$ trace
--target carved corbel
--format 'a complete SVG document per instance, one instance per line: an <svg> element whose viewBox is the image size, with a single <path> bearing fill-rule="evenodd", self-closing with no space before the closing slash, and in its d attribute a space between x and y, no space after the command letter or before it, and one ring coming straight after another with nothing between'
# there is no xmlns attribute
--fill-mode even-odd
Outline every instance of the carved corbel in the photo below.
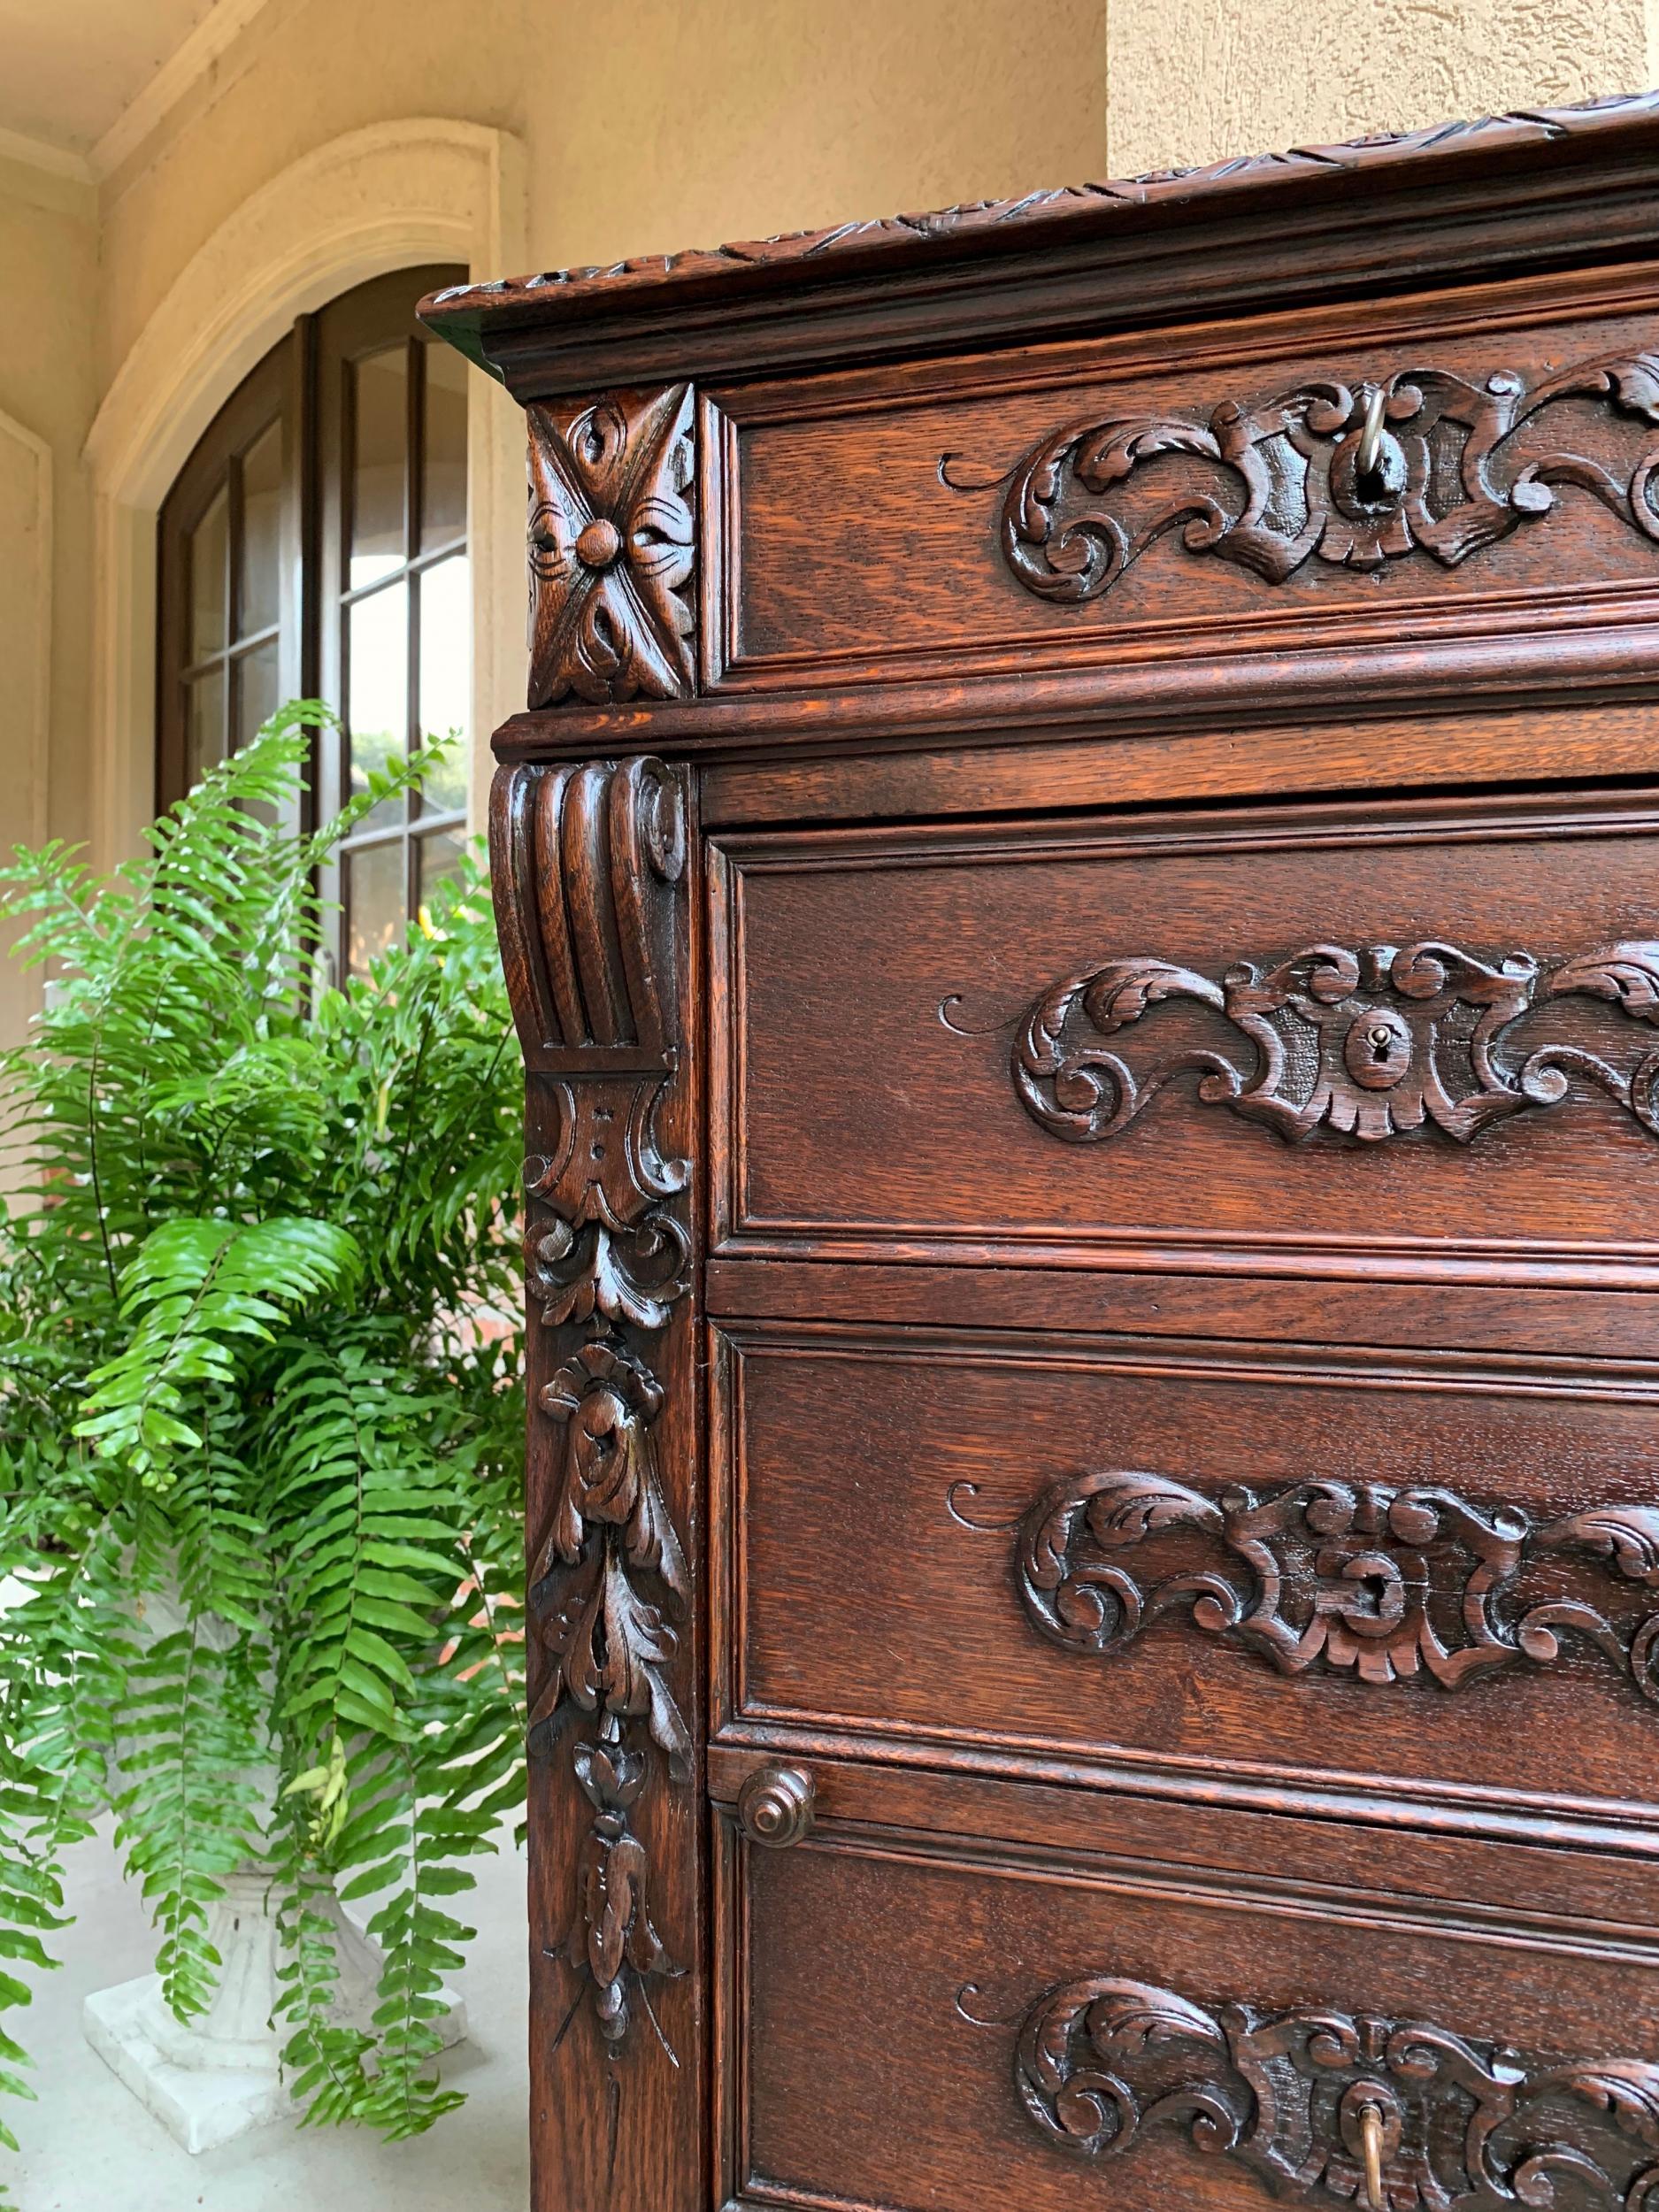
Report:
<svg viewBox="0 0 1659 2212"><path fill-rule="evenodd" d="M588 1829L564 1878L569 1908L543 1951L576 1978L556 2047L586 2003L612 2057L632 2046L641 2014L678 2064L652 2001L653 1985L684 1970L659 1928L663 1821L652 1801L691 1782L689 1568L660 1462L659 1417L689 1368L671 1348L691 1275L689 1163L660 1133L679 1068L687 855L684 782L658 760L641 757L584 764L508 766L498 772L492 810L493 872L504 964L527 1071L526 1283L533 1320L527 1618L531 1647L530 1753L541 1770L560 1763L566 1803L582 1806Z"/></svg>

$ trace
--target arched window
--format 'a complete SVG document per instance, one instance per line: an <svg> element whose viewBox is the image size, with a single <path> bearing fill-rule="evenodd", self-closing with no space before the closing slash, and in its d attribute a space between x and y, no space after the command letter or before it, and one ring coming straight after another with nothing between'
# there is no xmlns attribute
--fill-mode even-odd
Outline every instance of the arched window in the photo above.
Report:
<svg viewBox="0 0 1659 2212"><path fill-rule="evenodd" d="M441 265L397 272L355 288L297 324L227 399L176 479L159 515L157 803L170 805L213 763L249 738L284 696L322 695L342 714L342 733L320 743L311 780L315 807L325 817L389 754L467 726L471 638L466 526L466 364L415 323L414 303L465 273ZM356 972L406 927L433 883L456 864L465 828L465 744L417 798L377 806L343 850L336 879L323 888L342 908L334 958Z"/></svg>

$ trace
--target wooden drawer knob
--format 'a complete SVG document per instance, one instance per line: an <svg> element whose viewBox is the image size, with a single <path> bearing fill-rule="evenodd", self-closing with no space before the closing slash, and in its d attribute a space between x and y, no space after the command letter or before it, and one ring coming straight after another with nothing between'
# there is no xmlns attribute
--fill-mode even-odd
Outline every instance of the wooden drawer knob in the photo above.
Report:
<svg viewBox="0 0 1659 2212"><path fill-rule="evenodd" d="M738 1820L743 1833L751 1842L771 1848L784 1848L800 1842L812 1828L815 1786L811 1775L800 1767L768 1765L752 1772L741 1786L737 1801Z"/></svg>

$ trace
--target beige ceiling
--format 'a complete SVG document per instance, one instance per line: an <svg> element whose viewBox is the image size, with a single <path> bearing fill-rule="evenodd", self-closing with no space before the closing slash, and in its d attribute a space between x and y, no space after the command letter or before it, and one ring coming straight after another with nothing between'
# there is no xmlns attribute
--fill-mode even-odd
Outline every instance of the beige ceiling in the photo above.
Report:
<svg viewBox="0 0 1659 2212"><path fill-rule="evenodd" d="M82 155L99 140L210 11L213 0L0 0L0 127Z"/></svg>

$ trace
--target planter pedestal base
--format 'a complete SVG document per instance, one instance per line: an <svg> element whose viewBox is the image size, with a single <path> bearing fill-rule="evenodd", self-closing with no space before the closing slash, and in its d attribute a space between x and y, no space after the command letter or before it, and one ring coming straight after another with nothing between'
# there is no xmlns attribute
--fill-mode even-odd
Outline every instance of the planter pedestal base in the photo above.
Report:
<svg viewBox="0 0 1659 2212"><path fill-rule="evenodd" d="M279 2055L292 2030L270 2024L282 1955L274 1924L265 1909L268 1878L255 1868L228 1878L226 1898L211 1916L209 1935L223 1962L218 1991L207 2013L182 2026L162 2001L160 1978L151 1974L88 1995L83 2006L83 2031L88 2043L186 2152L213 2149L292 2110ZM335 2016L342 2024L368 2023L382 1956L337 1904L333 1908L341 1932L341 1978ZM467 2025L460 1997L445 1990L449 2011L432 2024L446 2048L464 2039Z"/></svg>

